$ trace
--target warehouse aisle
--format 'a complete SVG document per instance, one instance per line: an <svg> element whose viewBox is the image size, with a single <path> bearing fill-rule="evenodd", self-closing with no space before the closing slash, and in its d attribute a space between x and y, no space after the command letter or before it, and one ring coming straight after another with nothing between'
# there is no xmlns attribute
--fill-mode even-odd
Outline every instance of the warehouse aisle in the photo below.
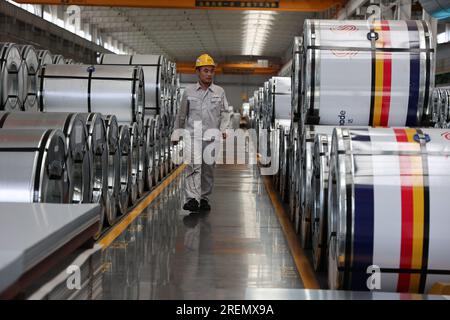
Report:
<svg viewBox="0 0 450 320"><path fill-rule="evenodd" d="M210 213L189 213L181 209L184 199L184 175L172 182L116 240L104 252L103 258L106 266L103 283L103 295L105 299L244 299L247 288L302 288L302 284L279 223L256 166L242 165L219 165L216 170L216 183L211 201L212 209Z"/></svg>

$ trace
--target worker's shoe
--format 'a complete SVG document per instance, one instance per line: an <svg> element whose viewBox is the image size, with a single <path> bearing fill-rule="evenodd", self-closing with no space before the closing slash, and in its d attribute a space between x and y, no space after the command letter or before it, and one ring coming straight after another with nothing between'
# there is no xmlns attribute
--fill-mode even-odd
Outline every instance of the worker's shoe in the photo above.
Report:
<svg viewBox="0 0 450 320"><path fill-rule="evenodd" d="M203 211L209 211L211 210L211 206L209 204L207 200L203 199L201 199L200 202L200 210Z"/></svg>
<svg viewBox="0 0 450 320"><path fill-rule="evenodd" d="M193 211L198 211L199 209L199 204L197 200L195 199L191 199L186 203L184 204L183 208L184 210Z"/></svg>

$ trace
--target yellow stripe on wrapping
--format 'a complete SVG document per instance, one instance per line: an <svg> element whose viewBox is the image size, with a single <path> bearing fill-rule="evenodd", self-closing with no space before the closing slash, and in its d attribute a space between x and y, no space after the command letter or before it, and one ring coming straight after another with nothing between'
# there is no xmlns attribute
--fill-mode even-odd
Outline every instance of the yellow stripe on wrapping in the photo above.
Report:
<svg viewBox="0 0 450 320"><path fill-rule="evenodd" d="M380 126L381 122L382 101L383 95L384 61L384 54L379 52L376 53L375 72L375 90L374 109L372 123L373 126ZM382 37L381 22L375 22L374 27L375 32L377 32L379 36L377 43L382 43Z"/></svg>
<svg viewBox="0 0 450 320"><path fill-rule="evenodd" d="M423 249L423 243L424 237L423 233L424 227L424 196L423 173L422 157L420 156L410 156L411 170L411 179L413 186L413 206L414 210L413 227L413 250L411 267L414 269L421 269L422 265ZM419 292L420 274L412 274L411 277L409 292L415 293ZM414 140L414 135L418 132L414 129L407 129L408 142L412 142L413 149L420 152L420 144Z"/></svg>

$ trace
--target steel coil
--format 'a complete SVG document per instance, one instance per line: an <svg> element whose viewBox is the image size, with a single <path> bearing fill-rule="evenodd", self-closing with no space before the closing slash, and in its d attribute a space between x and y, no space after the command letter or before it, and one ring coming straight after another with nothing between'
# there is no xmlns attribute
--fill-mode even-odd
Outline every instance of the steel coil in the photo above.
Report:
<svg viewBox="0 0 450 320"><path fill-rule="evenodd" d="M64 134L60 130L46 129L48 130L34 129L0 129L0 202L51 203L64 203L65 199L65 192L68 188L66 185L68 182L65 164L65 150L66 150Z"/></svg>
<svg viewBox="0 0 450 320"><path fill-rule="evenodd" d="M100 223L100 232L103 228L103 225L106 215L105 203L107 203L108 189L108 146L104 121L101 114L97 113L81 113L86 122L88 137L88 148L91 161L91 187L92 197L91 202L100 204L102 208L102 213Z"/></svg>
<svg viewBox="0 0 450 320"><path fill-rule="evenodd" d="M54 63L53 62L53 57L50 51L48 50L38 50L37 52L38 56L39 66L40 67Z"/></svg>
<svg viewBox="0 0 450 320"><path fill-rule="evenodd" d="M434 81L434 69L435 49L429 26L425 21L395 21L375 20L371 22L355 20L308 20L304 23L304 51L302 67L304 89L301 118L303 124L383 126L418 126L426 119L427 109Z"/></svg>
<svg viewBox="0 0 450 320"><path fill-rule="evenodd" d="M300 176L300 206L299 215L295 222L296 228L300 236L300 241L303 248L309 248L311 244L311 215L313 204L312 180L313 166L313 156L315 136L320 133L323 134L332 134L334 127L330 126L305 126L304 131L301 137L301 145Z"/></svg>
<svg viewBox="0 0 450 320"><path fill-rule="evenodd" d="M27 84L26 86L27 90L27 94L25 99L23 102L23 107L24 111L38 111L38 105L37 92L38 90L37 85L37 81L39 66L39 62L37 52L33 46L29 45L25 45L23 46L19 46L22 58L25 64L27 72Z"/></svg>
<svg viewBox="0 0 450 320"><path fill-rule="evenodd" d="M145 102L144 113L146 116L156 114L165 114L169 111L166 107L165 101L167 93L167 84L169 75L167 65L168 63L165 57L161 55L127 55L103 54L99 62L104 65L130 65L141 66L143 70L145 81Z"/></svg>
<svg viewBox="0 0 450 320"><path fill-rule="evenodd" d="M119 127L117 119L114 115L106 115L105 120L106 133L108 148L108 169L107 173L108 177L107 179L108 193L105 204L106 210L106 216L110 225L113 225L117 219L117 208L119 207L120 185L120 160Z"/></svg>
<svg viewBox="0 0 450 320"><path fill-rule="evenodd" d="M170 137L170 128L169 119L168 115L164 115L162 120L163 124L163 127L162 134L161 138L163 142L163 155L162 153L163 161L163 168L164 176L168 175L170 171L170 144L171 146Z"/></svg>
<svg viewBox="0 0 450 320"><path fill-rule="evenodd" d="M119 127L119 143L120 165L120 190L118 199L119 207L121 214L126 214L128 210L129 199L130 197L131 171L131 151L130 147L131 143L130 130L127 125L123 125Z"/></svg>
<svg viewBox="0 0 450 320"><path fill-rule="evenodd" d="M145 133L144 123L140 124L142 125L138 125L138 166L137 181L138 193L138 197L142 197L144 195L145 189L146 164L147 150L147 144L145 138L146 138Z"/></svg>
<svg viewBox="0 0 450 320"><path fill-rule="evenodd" d="M450 88L434 88L432 93L432 97L430 103L430 112L431 116L430 116L432 124L439 128L447 128L450 121Z"/></svg>
<svg viewBox="0 0 450 320"><path fill-rule="evenodd" d="M328 208L328 281L330 289L368 290L367 284L373 284L368 279L371 271L369 267L373 266L381 281L379 289L387 291L426 293L435 282L448 282L450 271L450 256L447 251L450 243L448 204L448 196L450 192L450 139L448 130L439 129L373 128L356 130L337 127L333 134L330 161Z"/></svg>
<svg viewBox="0 0 450 320"><path fill-rule="evenodd" d="M74 60L70 58L66 58L65 60L64 58L64 63L67 64L75 64L75 61Z"/></svg>
<svg viewBox="0 0 450 320"><path fill-rule="evenodd" d="M66 64L65 61L64 57L61 55L54 55L53 57L52 64Z"/></svg>
<svg viewBox="0 0 450 320"><path fill-rule="evenodd" d="M313 204L311 222L312 252L314 269L318 271L323 269L327 245L327 221L328 199L328 186L329 164L329 158L331 147L332 134L316 134L314 143L313 160L312 189Z"/></svg>
<svg viewBox="0 0 450 320"><path fill-rule="evenodd" d="M276 127L278 122L281 121L290 122L291 118L291 79L288 77L272 77L269 81L269 98L268 115L270 124L272 128Z"/></svg>
<svg viewBox="0 0 450 320"><path fill-rule="evenodd" d="M162 138L163 125L162 118L158 115L157 115L153 117L153 118L155 122L154 129L155 127L155 167L157 172L155 172L155 176L157 177L157 183L164 178L164 174L163 170L164 166L164 142Z"/></svg>
<svg viewBox="0 0 450 320"><path fill-rule="evenodd" d="M294 221L297 208L298 204L297 200L299 192L298 186L299 174L299 163L298 165L299 157L299 150L298 143L299 139L298 128L298 122L292 122L291 129L289 137L290 138L289 143L291 147L290 157L289 182L289 213L291 221Z"/></svg>
<svg viewBox="0 0 450 320"><path fill-rule="evenodd" d="M279 193L282 200L285 201L289 198L287 198L289 192L288 185L288 180L290 161L290 154L292 149L289 144L290 136L290 120L285 120L285 122L280 122L279 126L280 136L280 151L279 170L280 174L279 183Z"/></svg>
<svg viewBox="0 0 450 320"><path fill-rule="evenodd" d="M303 37L294 37L292 56L291 81L291 89L292 93L291 100L291 118L293 122L297 122L300 118L301 106L302 89L301 82L301 69L303 49Z"/></svg>
<svg viewBox="0 0 450 320"><path fill-rule="evenodd" d="M144 79L141 67L117 66L105 66L99 65L95 66L81 65L48 65L41 68L39 75L40 88L39 93L40 110L48 112L57 111L84 112L96 112L104 114L114 114L119 122L130 124L134 122L142 123L143 117L144 95L143 91Z"/></svg>
<svg viewBox="0 0 450 320"><path fill-rule="evenodd" d="M23 63L19 48L15 45L11 43L0 43L0 110L11 111L19 111L23 109L23 102L26 99L28 90L27 87L27 77L25 64Z"/></svg>
<svg viewBox="0 0 450 320"><path fill-rule="evenodd" d="M137 202L138 196L138 187L139 165L139 144L140 140L139 133L139 129L137 123L133 123L129 128L130 134L130 158L131 166L130 175L129 196L130 194L129 201L129 205L133 205Z"/></svg>
<svg viewBox="0 0 450 320"><path fill-rule="evenodd" d="M91 191L91 176L90 157L88 153L87 134L85 120L82 115L73 113L29 113L21 112L19 113L0 113L0 127L8 129L59 129L64 133L66 150L65 153L65 162L67 170L68 180L67 190L65 194L65 202L72 203L90 203L92 198Z"/></svg>
<svg viewBox="0 0 450 320"><path fill-rule="evenodd" d="M146 170L145 174L146 188L150 191L156 185L155 170L156 172L155 165L155 128L154 130L155 123L153 119L147 118L145 121L145 140L147 145L146 148L147 153L146 156L146 160L145 164Z"/></svg>

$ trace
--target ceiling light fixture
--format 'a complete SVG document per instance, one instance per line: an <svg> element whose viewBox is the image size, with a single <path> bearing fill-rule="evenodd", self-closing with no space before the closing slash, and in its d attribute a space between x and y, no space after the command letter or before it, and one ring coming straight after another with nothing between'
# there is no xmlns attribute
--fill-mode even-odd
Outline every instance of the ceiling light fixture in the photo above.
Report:
<svg viewBox="0 0 450 320"><path fill-rule="evenodd" d="M273 11L252 11L245 11L243 14L245 15L243 25L244 33L243 31L242 54L245 55L249 55L256 56L261 55L270 35L270 34L277 12Z"/></svg>

